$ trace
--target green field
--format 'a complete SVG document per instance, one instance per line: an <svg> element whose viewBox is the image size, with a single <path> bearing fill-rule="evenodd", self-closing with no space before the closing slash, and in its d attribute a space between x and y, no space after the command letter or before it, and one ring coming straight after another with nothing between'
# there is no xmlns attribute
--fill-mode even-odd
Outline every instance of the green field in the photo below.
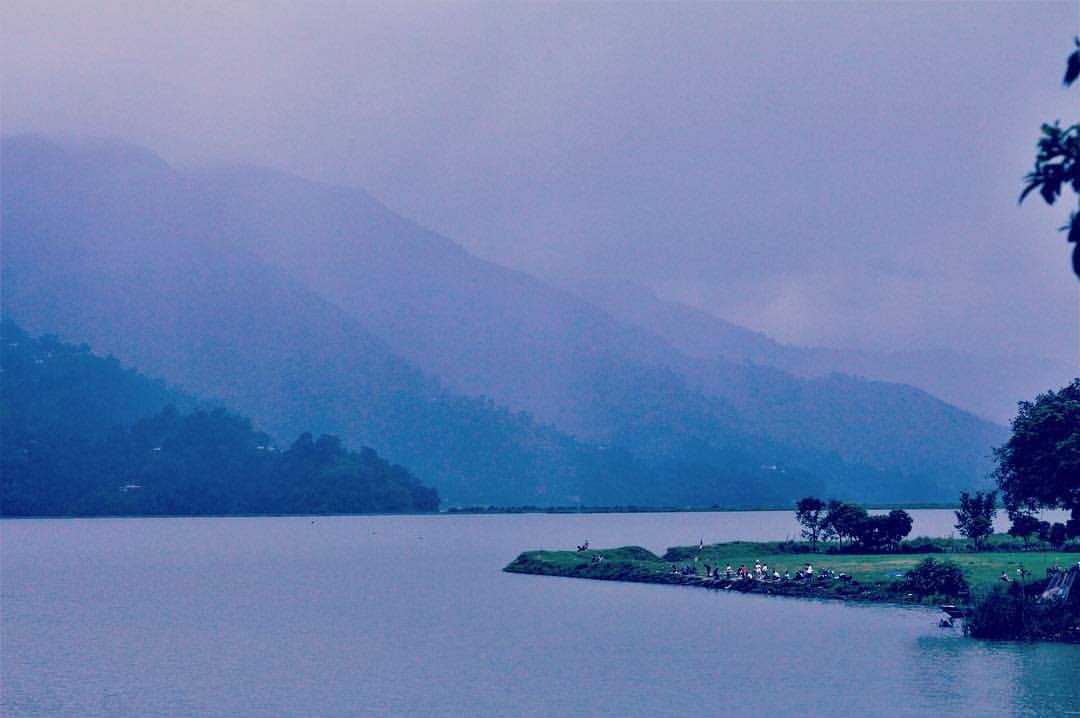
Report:
<svg viewBox="0 0 1080 718"><path fill-rule="evenodd" d="M1080 560L1078 553L1039 551L1007 551L883 554L803 553L781 550L782 543L731 542L713 545L672 548L661 558L639 547L578 551L526 551L506 567L506 571L581 578L705 586L712 588L786 595L853 600L932 603L958 597L913 595L905 592L903 574L928 557L957 564L961 567L973 593L983 592L999 581L1003 570L1015 581L1017 568L1022 566L1028 574L1027 581L1042 579L1055 562L1063 569ZM775 582L711 580L704 577L706 563L723 568L730 564L736 570L744 563L751 571L756 559L768 565L770 570L790 571L791 575L811 562L819 579L811 587L804 582ZM820 577L825 569L849 575L854 581L824 580ZM672 574L673 567L695 566L697 575ZM594 556L603 556L603 561L595 562Z"/></svg>

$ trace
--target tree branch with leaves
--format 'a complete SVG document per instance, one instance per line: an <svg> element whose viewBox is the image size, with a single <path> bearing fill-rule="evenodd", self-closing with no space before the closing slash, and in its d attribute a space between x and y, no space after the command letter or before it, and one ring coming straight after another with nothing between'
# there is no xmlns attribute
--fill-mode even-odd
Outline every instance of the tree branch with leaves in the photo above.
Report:
<svg viewBox="0 0 1080 718"><path fill-rule="evenodd" d="M1080 197L1080 123L1063 128L1059 120L1051 124L1043 123L1041 136L1037 143L1038 150L1034 169L1025 176L1026 185L1019 198L1020 204L1036 189L1047 205L1054 205L1064 189L1071 187L1073 192ZM1067 241L1074 244L1072 259L1074 273L1080 278L1080 212L1075 211L1070 214L1069 221L1059 229L1068 232ZM1080 36L1073 39L1077 49L1069 56L1063 83L1067 88L1080 77Z"/></svg>

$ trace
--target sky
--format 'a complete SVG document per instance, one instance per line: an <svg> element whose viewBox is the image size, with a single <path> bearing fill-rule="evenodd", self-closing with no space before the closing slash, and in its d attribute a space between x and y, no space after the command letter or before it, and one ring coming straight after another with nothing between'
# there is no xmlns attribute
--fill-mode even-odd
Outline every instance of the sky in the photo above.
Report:
<svg viewBox="0 0 1080 718"><path fill-rule="evenodd" d="M242 161L365 189L402 214L454 239L479 256L559 282L590 277L630 279L786 342L806 345L882 349L937 348L1050 355L1080 364L1080 284L1069 270L1069 246L1057 230L1076 203L1045 207L1036 196L1016 206L1023 175L1031 168L1040 122L1079 120L1080 88L1062 89L1064 62L1080 29L1080 3L590 3L124 2L0 2L2 132L117 138L144 145L179 167Z"/></svg>

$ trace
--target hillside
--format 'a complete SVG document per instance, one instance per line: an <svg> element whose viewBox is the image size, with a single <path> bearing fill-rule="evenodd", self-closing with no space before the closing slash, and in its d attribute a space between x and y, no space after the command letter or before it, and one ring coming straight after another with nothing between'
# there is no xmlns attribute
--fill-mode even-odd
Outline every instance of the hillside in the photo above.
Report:
<svg viewBox="0 0 1080 718"><path fill-rule="evenodd" d="M67 345L52 337L32 338L9 321L3 323L1 388L4 399L0 421L0 469L0 516L161 515L431 511L438 508L438 497L403 468L389 464L370 449L347 451L335 437L304 434L282 453L265 433L254 430L248 420L219 409L181 413L172 402L194 403L192 399L130 369L122 369L116 359L93 356L88 347Z"/></svg>
<svg viewBox="0 0 1080 718"><path fill-rule="evenodd" d="M521 409L589 441L623 446L642 458L701 461L716 467L747 451L757 454L759 466L796 462L845 495L954 495L958 485L979 483L989 468L989 447L1003 441L1006 431L910 386L829 376L835 370L787 373L747 364L770 353L778 359L758 364L796 363L768 338L730 324L718 333L718 320L702 326L677 313L650 323L625 320L604 303L591 303L527 275L473 257L456 243L393 213L368 194L250 167L202 172L200 180L222 203L225 228L235 239L364 323L396 352L464 394L491 396L499 404Z"/></svg>
<svg viewBox="0 0 1080 718"><path fill-rule="evenodd" d="M141 368L250 415L276 437L304 432L340 434L348 443L378 446L391 460L408 466L452 503L759 503L766 496L788 501L806 491L874 500L952 498L958 489L981 482L990 446L1002 440L1006 432L910 387L844 380L811 383L774 370L762 372L722 359L704 361L680 351L657 334L616 321L606 312L528 276L478 260L450 241L395 215L363 193L251 168L182 175L146 151L119 144L62 145L35 137L6 139L3 154L4 313L31 329L89 343Z"/></svg>
<svg viewBox="0 0 1080 718"><path fill-rule="evenodd" d="M292 437L304 431L340 435L350 444L378 446L392 461L408 466L453 504L532 504L615 503L616 497L653 502L661 495L678 496L623 452L584 445L565 434L484 400L454 395L393 353L353 318L240 247L223 240L214 205L187 180L149 152L112 142L68 147L32 136L5 140L3 148L3 313L35 333L53 332L70 341L87 342L152 375L163 376L198 395L214 397L254 419L274 437Z"/></svg>

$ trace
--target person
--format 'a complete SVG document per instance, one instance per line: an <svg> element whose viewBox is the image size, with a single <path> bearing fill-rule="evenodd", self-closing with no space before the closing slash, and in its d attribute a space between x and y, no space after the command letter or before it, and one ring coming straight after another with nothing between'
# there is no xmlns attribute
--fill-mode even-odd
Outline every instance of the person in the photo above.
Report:
<svg viewBox="0 0 1080 718"><path fill-rule="evenodd" d="M1007 571L1003 570L1000 577L1003 582L1010 582L1009 575L1008 577Z"/></svg>
<svg viewBox="0 0 1080 718"><path fill-rule="evenodd" d="M788 582L791 578L789 569L785 569L785 571L783 575L783 579Z"/></svg>
<svg viewBox="0 0 1080 718"><path fill-rule="evenodd" d="M806 575L808 579L812 581L814 572L812 565L808 563L806 569Z"/></svg>
<svg viewBox="0 0 1080 718"><path fill-rule="evenodd" d="M775 581L779 581L781 577L781 576L778 570L774 570L773 573L773 580Z"/></svg>

